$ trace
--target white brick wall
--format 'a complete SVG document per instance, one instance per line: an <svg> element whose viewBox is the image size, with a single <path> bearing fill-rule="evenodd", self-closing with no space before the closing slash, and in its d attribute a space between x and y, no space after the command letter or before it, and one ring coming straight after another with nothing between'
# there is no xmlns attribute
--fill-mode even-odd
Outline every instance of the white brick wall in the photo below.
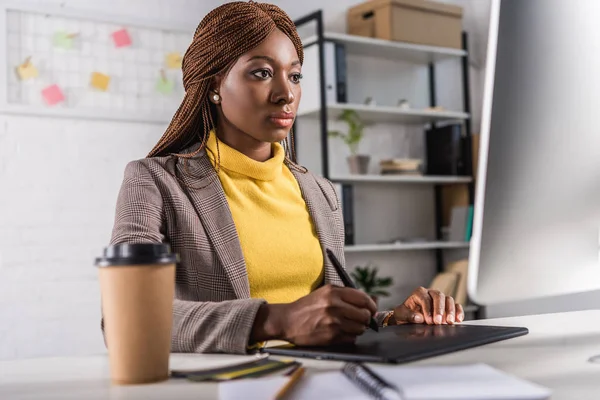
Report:
<svg viewBox="0 0 600 400"><path fill-rule="evenodd" d="M0 359L58 355L91 354L105 351L99 328L100 309L99 292L93 260L109 239L116 197L126 162L144 156L164 131L164 126L151 124L123 123L0 115ZM214 2L185 0L88 0L46 1L38 0L30 3L92 10L112 15L117 14L139 18L162 19L195 27Z"/></svg>
<svg viewBox="0 0 600 400"><path fill-rule="evenodd" d="M71 354L87 351L102 351L103 347L98 328L99 316L98 287L92 261L109 238L116 196L126 162L143 156L160 135L163 127L149 124L124 124L24 117L0 117L0 143L2 197L0 211L0 332L0 358L22 357L36 355Z"/></svg>

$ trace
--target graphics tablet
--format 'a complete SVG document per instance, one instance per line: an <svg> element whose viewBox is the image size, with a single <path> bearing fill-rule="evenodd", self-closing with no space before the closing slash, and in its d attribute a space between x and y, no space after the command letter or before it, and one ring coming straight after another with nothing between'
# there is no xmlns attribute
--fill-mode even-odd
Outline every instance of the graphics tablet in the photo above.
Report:
<svg viewBox="0 0 600 400"><path fill-rule="evenodd" d="M503 327L472 325L426 325L408 324L383 328L378 332L368 331L357 339L357 343L350 345L340 345L321 347L302 347L290 345L265 348L261 351L274 355L278 355L347 361L390 363L403 363L437 356L479 346L528 334L527 328L515 327Z"/></svg>

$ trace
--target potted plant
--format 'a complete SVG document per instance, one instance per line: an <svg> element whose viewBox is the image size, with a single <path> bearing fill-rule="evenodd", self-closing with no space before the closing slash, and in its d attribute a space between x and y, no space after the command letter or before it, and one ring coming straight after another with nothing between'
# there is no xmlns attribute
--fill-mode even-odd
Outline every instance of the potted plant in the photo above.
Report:
<svg viewBox="0 0 600 400"><path fill-rule="evenodd" d="M393 279L390 277L378 277L378 267L370 264L363 267L358 266L351 272L351 276L355 282L358 288L362 290L369 295L377 304L379 297L386 297L391 294L386 289L393 285Z"/></svg>
<svg viewBox="0 0 600 400"><path fill-rule="evenodd" d="M363 138L364 134L365 123L362 122L357 112L350 109L345 109L340 115L338 120L345 122L348 126L348 132L344 133L339 131L329 131L328 133L329 137L341 138L348 146L351 154L347 159L350 171L353 174L366 174L368 171L368 167L370 160L370 156L368 155L358 154L358 148L359 144Z"/></svg>

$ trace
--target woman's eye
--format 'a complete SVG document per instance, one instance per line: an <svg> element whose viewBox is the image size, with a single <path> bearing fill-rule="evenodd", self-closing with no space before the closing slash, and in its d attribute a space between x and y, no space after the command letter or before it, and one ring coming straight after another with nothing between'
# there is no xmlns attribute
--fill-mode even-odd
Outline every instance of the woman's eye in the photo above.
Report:
<svg viewBox="0 0 600 400"><path fill-rule="evenodd" d="M259 70L254 72L253 75L257 77L258 78L265 79L271 77L271 73L269 70L263 69L264 70Z"/></svg>
<svg viewBox="0 0 600 400"><path fill-rule="evenodd" d="M292 77L292 82L295 83L299 83L303 77L303 75L298 73L299 74L293 74Z"/></svg>

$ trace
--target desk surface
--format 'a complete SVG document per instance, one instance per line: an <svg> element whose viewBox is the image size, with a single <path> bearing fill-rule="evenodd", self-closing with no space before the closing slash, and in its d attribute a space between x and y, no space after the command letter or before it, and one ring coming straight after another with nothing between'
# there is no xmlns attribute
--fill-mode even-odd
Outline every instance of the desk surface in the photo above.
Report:
<svg viewBox="0 0 600 400"><path fill-rule="evenodd" d="M444 365L483 362L506 372L553 389L552 400L575 399L600 399L600 365L587 362L590 357L600 353L600 310L578 312L475 321L468 323L507 326L526 326L530 331L529 335L414 363L411 365ZM107 355L97 356L31 359L0 362L0 399L136 399L144 400L176 398L181 399L218 399L218 389L216 384L203 384L174 380L158 384L120 387L110 385ZM173 354L171 367L199 365L243 358L239 356L215 355ZM304 360L310 373L339 368L342 363L327 361Z"/></svg>

